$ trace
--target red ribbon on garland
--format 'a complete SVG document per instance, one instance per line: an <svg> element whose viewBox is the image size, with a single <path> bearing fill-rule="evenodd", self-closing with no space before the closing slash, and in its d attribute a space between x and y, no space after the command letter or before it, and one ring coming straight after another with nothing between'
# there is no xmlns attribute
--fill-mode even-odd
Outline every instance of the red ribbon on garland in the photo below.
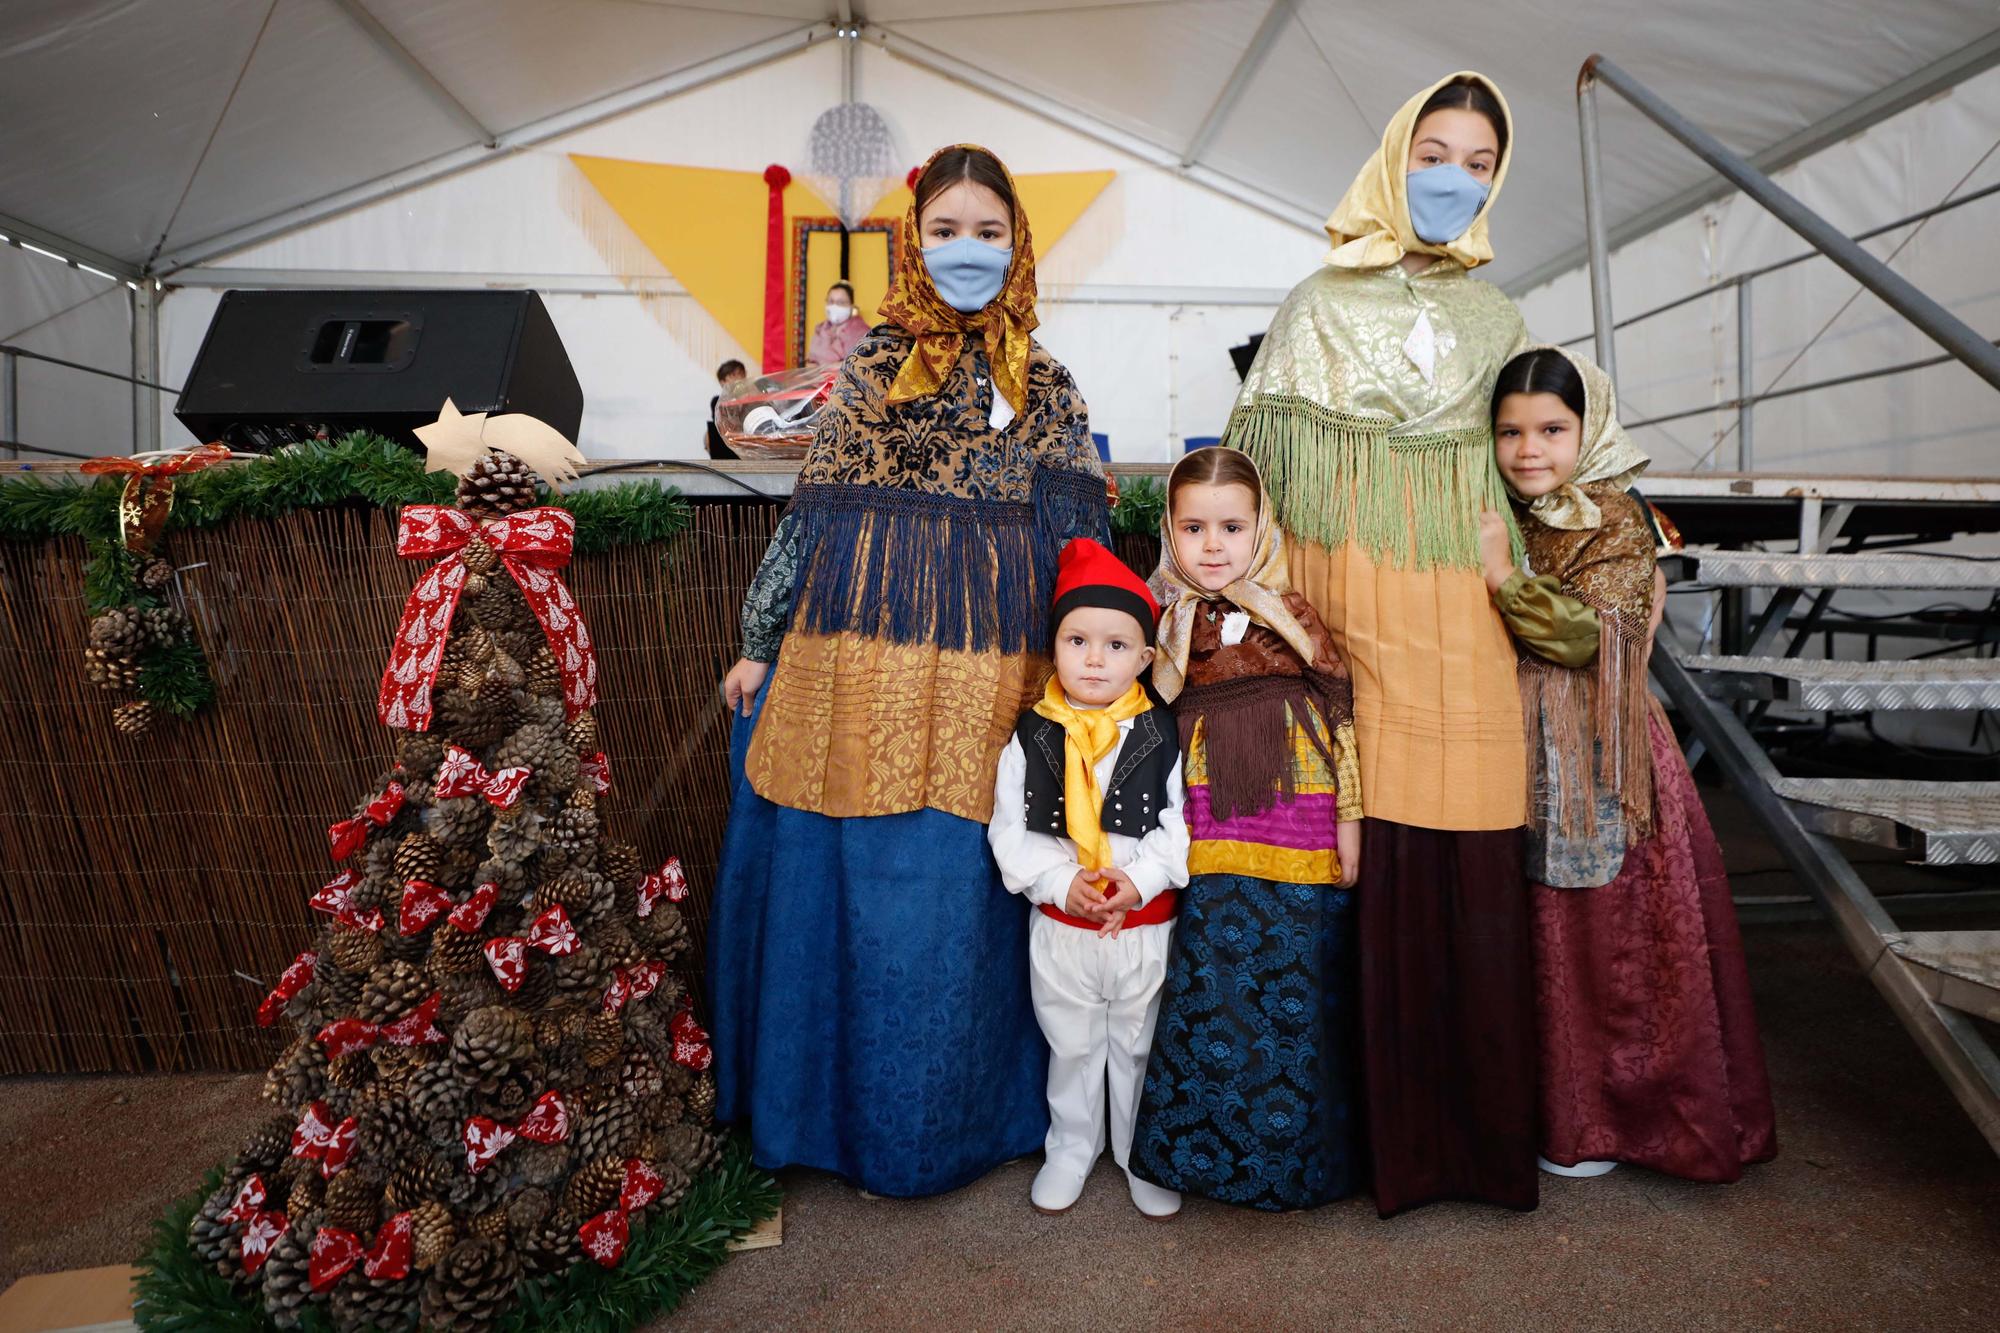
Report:
<svg viewBox="0 0 2000 1333"><path fill-rule="evenodd" d="M786 248L784 230L784 190L791 183L792 175L786 167L774 163L765 169L763 178L768 188L766 269L762 361L762 371L768 374L785 368L787 360L785 342Z"/></svg>
<svg viewBox="0 0 2000 1333"><path fill-rule="evenodd" d="M152 550L172 509L175 477L229 460L231 452L227 444L211 443L172 455L159 461L148 463L129 456L106 456L85 461L79 470L86 475L124 475L126 479L119 506L121 542L128 550L143 553Z"/></svg>
<svg viewBox="0 0 2000 1333"><path fill-rule="evenodd" d="M434 505L411 505L401 511L396 553L407 560L443 555L411 592L380 687L377 712L386 727L426 731L432 719L432 693L451 621L469 572L460 551L476 537L491 547L520 588L545 637L560 670L566 714L571 717L595 703L597 670L594 647L569 589L554 572L568 563L574 546L575 519L567 510L544 505L481 523L458 509Z"/></svg>

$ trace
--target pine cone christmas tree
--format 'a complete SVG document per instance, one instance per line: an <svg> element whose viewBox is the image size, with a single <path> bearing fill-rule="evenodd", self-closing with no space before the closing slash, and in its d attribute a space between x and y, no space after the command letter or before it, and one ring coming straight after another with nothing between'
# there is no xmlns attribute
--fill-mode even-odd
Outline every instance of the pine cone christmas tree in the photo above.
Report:
<svg viewBox="0 0 2000 1333"><path fill-rule="evenodd" d="M356 1269L333 1289L328 1310L339 1333L386 1333L416 1328L423 1280L415 1275L401 1280L373 1279Z"/></svg>
<svg viewBox="0 0 2000 1333"><path fill-rule="evenodd" d="M314 1212L292 1219L287 1232L274 1243L261 1269L264 1307L272 1322L281 1328L297 1328L303 1305L316 1298L310 1287L309 1268L309 1246L323 1222L322 1214Z"/></svg>
<svg viewBox="0 0 2000 1333"><path fill-rule="evenodd" d="M461 478L457 490L458 508L477 519L488 520L538 505L538 476L525 462L505 452L494 451L475 465Z"/></svg>
<svg viewBox="0 0 2000 1333"><path fill-rule="evenodd" d="M520 1264L511 1246L504 1241L469 1238L457 1242L436 1265L426 1281L421 1298L422 1319L427 1328L443 1333L488 1329L512 1302L520 1276Z"/></svg>

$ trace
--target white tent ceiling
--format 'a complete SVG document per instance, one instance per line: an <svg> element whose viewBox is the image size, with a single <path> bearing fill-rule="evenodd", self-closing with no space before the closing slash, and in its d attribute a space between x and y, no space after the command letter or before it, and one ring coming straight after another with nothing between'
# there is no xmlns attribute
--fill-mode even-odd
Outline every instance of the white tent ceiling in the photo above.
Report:
<svg viewBox="0 0 2000 1333"><path fill-rule="evenodd" d="M1342 0L707 0L5 0L0 23L0 229L121 273L170 272L418 181L466 167L853 29L893 55L978 86L1307 227L1327 212L1408 92L1460 66L1482 69L1510 95L1520 149L1496 223L1496 278L1514 287L1573 261L1583 238L1573 89L1580 62L1600 50L1740 153L1783 161L1995 61L2000 13L1992 0L1650 0L1436 0L1424 7L1363 6ZM1613 98L1606 101L1608 216L1628 234L1685 206L1711 179L1704 167Z"/></svg>

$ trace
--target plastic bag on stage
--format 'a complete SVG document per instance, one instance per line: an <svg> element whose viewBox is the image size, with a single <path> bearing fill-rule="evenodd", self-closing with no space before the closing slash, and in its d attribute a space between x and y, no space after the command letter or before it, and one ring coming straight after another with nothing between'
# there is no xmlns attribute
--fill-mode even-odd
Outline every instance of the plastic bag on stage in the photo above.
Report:
<svg viewBox="0 0 2000 1333"><path fill-rule="evenodd" d="M793 458L803 456L814 435L820 413L824 410L838 368L833 366L797 368L744 379L735 392L719 400L716 411L716 428L736 454L745 458Z"/></svg>

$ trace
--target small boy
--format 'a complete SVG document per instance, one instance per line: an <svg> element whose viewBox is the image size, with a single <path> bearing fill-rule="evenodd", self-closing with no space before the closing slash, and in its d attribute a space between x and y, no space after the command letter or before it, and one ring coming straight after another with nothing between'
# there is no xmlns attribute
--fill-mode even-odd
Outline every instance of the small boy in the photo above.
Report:
<svg viewBox="0 0 2000 1333"><path fill-rule="evenodd" d="M1001 758L989 839L1005 885L1038 905L1030 936L1031 993L1039 1024L1051 1049L1047 1091L1051 1123L1030 1201L1040 1213L1061 1213L1073 1206L1106 1142L1107 1081L1110 1145L1137 1208L1149 1218L1171 1219L1181 1207L1180 1195L1130 1174L1128 1156L1164 979L1176 894L1188 881L1188 848L1178 737L1173 720L1153 705L1137 680L1152 662L1159 608L1147 585L1101 544L1076 538L1062 551L1053 612L1055 675L1041 701L1022 716Z"/></svg>

